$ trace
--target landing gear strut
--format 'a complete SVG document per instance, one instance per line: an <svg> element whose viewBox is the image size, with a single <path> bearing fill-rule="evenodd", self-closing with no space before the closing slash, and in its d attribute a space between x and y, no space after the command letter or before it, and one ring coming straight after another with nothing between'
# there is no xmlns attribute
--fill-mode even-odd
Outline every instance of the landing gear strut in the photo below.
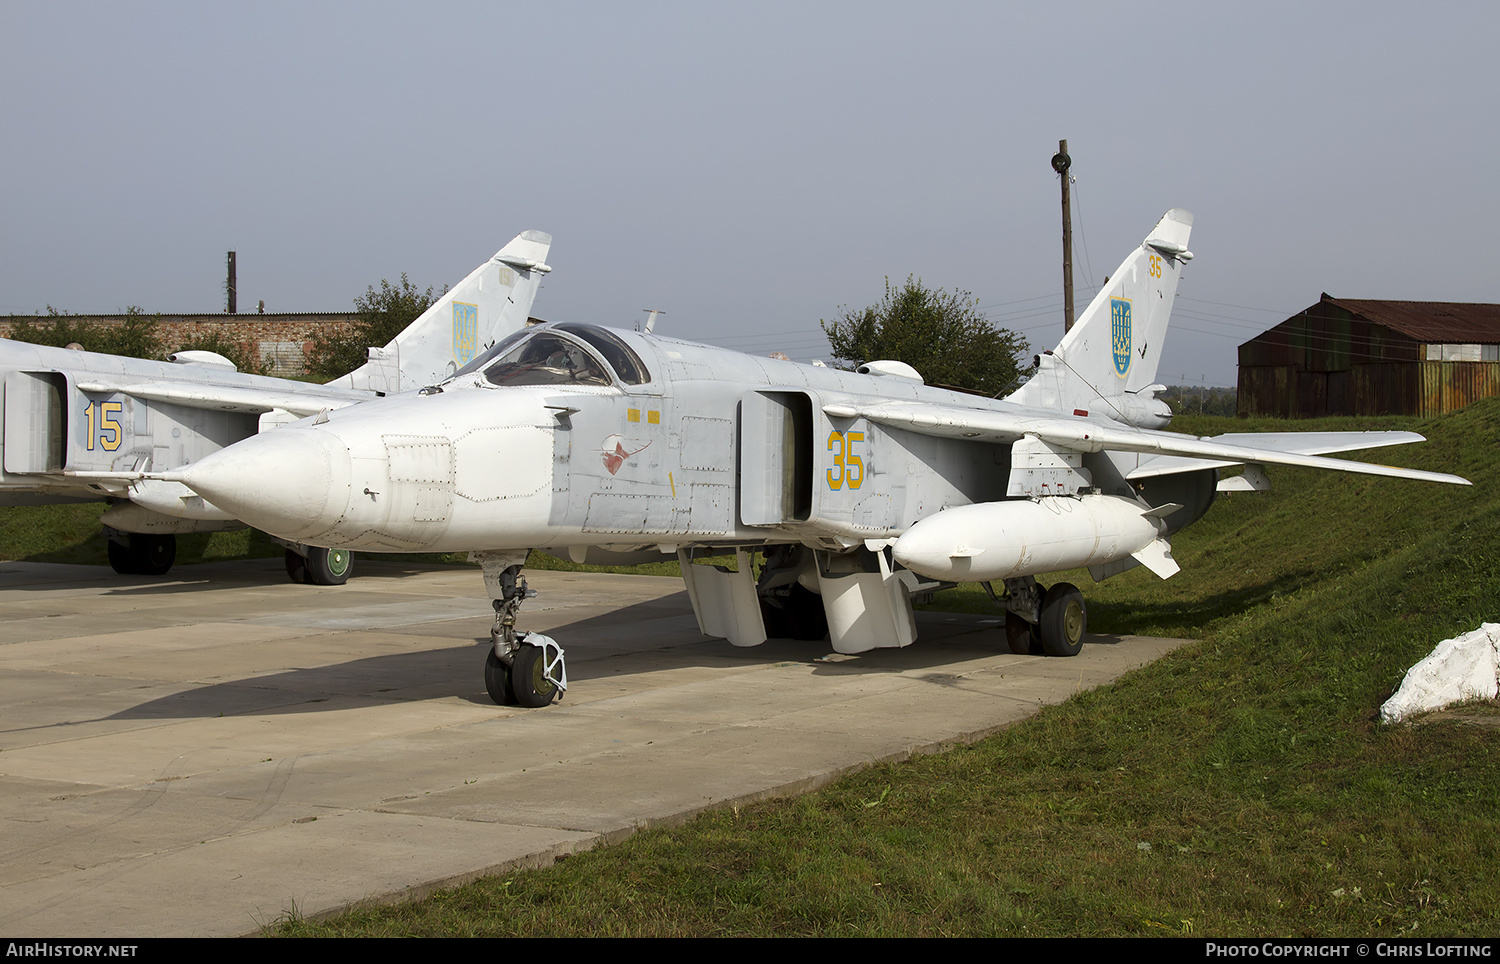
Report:
<svg viewBox="0 0 1500 964"><path fill-rule="evenodd" d="M822 598L801 584L798 577L805 571L815 572L811 554L803 546L768 546L757 587L762 618L767 638L788 638L796 640L814 641L826 638L829 633L827 618Z"/></svg>
<svg viewBox="0 0 1500 964"><path fill-rule="evenodd" d="M1039 655L1043 653L1040 624L1028 623L1022 616L1008 610L1005 619L1005 629L1009 648L1012 653L1020 655Z"/></svg>
<svg viewBox="0 0 1500 964"><path fill-rule="evenodd" d="M527 553L472 553L470 559L481 564L495 613L495 622L491 632L492 644L487 655L484 674L487 692L496 704L541 707L549 705L568 688L563 649L555 640L542 634L516 632L515 625L521 603L536 593L528 589L521 571Z"/></svg>
<svg viewBox="0 0 1500 964"><path fill-rule="evenodd" d="M107 547L108 559L114 571L120 574L164 575L171 569L175 560L176 546L176 535L154 535L138 533L124 533L107 530L108 543Z"/></svg>

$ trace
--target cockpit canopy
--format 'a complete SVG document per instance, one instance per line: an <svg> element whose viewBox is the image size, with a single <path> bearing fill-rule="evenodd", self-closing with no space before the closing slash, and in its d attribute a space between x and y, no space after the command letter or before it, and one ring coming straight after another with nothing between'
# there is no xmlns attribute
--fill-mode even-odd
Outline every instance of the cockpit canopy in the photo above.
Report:
<svg viewBox="0 0 1500 964"><path fill-rule="evenodd" d="M475 372L482 372L485 380L494 385L519 386L550 385L572 386L585 385L609 386L614 383L611 372L627 385L645 384L651 380L650 373L638 355L618 336L606 329L585 325L567 323L527 329L512 333L463 367L452 377L456 378Z"/></svg>
<svg viewBox="0 0 1500 964"><path fill-rule="evenodd" d="M550 332L542 332L523 342L484 368L485 379L494 385L609 385L613 382L593 357L578 344Z"/></svg>

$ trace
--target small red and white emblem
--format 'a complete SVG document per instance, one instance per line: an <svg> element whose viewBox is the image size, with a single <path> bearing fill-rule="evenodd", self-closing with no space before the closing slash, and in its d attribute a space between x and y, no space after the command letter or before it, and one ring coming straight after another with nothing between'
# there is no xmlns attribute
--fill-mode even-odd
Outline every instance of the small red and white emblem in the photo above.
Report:
<svg viewBox="0 0 1500 964"><path fill-rule="evenodd" d="M625 438L617 434L609 436L604 440L601 453L604 466L611 475L616 474L625 461L651 444L650 439L637 448L628 450L624 446Z"/></svg>

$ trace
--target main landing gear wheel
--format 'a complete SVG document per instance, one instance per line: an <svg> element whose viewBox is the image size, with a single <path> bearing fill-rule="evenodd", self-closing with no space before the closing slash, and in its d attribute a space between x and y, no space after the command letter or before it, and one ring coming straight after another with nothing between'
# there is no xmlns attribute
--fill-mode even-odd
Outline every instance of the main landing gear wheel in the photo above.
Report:
<svg viewBox="0 0 1500 964"><path fill-rule="evenodd" d="M284 558L285 568L291 582L330 586L345 584L352 573L353 558L349 550L308 547L306 556L292 549L287 549Z"/></svg>
<svg viewBox="0 0 1500 964"><path fill-rule="evenodd" d="M108 559L112 568L116 573L124 575L136 573L130 553L129 547L110 538L107 543Z"/></svg>
<svg viewBox="0 0 1500 964"><path fill-rule="evenodd" d="M307 582L307 570L305 557L291 549L286 549L284 557L285 568L290 581L298 584Z"/></svg>
<svg viewBox="0 0 1500 964"><path fill-rule="evenodd" d="M1014 612L1006 612L1005 629L1009 649L1012 653L1020 655L1041 655L1044 651L1042 644L1040 625L1028 622L1025 618Z"/></svg>
<svg viewBox="0 0 1500 964"><path fill-rule="evenodd" d="M176 539L174 535L153 535L132 533L127 535L128 545L111 539L108 543L107 552L111 567L119 574L163 575L170 571L175 561Z"/></svg>
<svg viewBox="0 0 1500 964"><path fill-rule="evenodd" d="M348 549L333 549L309 547L306 559L307 581L313 584L329 586L342 585L346 583L352 571L352 555Z"/></svg>
<svg viewBox="0 0 1500 964"><path fill-rule="evenodd" d="M1040 625L1042 646L1046 654L1054 656L1075 656L1081 651L1082 639L1086 629L1086 609L1082 594L1074 585L1059 582L1047 590L1042 604Z"/></svg>

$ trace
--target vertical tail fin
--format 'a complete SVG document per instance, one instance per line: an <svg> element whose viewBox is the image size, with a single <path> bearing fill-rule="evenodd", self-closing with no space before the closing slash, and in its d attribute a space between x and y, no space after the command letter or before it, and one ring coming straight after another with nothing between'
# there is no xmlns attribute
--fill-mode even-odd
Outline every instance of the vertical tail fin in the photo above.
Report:
<svg viewBox="0 0 1500 964"><path fill-rule="evenodd" d="M1036 375L1008 399L1026 405L1066 411L1076 409L1126 412L1128 406L1112 404L1109 400L1133 395L1151 386L1155 379L1182 265L1193 257L1187 247L1192 221L1192 213L1175 207L1165 214L1136 251L1129 255L1051 353L1043 355Z"/></svg>
<svg viewBox="0 0 1500 964"><path fill-rule="evenodd" d="M552 270L545 262L553 238L545 232L530 230L519 235L447 293L383 348L369 348L369 362L354 371L327 384L393 394L440 382L494 342L525 326L542 275Z"/></svg>

